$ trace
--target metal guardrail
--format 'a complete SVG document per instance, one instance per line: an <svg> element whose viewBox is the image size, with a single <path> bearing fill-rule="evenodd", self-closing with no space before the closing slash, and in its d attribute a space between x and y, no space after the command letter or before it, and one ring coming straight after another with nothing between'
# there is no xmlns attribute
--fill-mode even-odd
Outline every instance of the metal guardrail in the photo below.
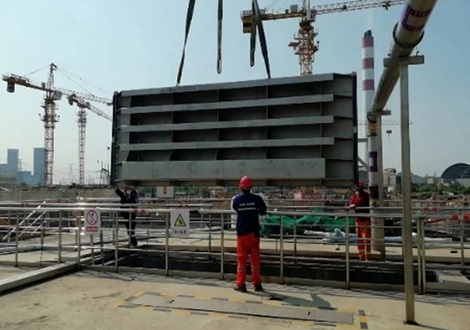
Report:
<svg viewBox="0 0 470 330"><path fill-rule="evenodd" d="M118 273L120 265L120 252L137 250L121 245L127 241L120 229L126 221L120 218L120 212L134 212L134 209L123 209L119 207L108 207L101 204L82 203L76 204L56 203L54 207L49 206L41 207L41 211L48 215L37 226L21 225L25 221L18 215L24 214L26 219L38 207L10 207L0 206L0 214L10 214L9 226L0 226L0 230L6 230L10 233L40 233L39 243L29 238L19 241L20 235L14 235L14 245L0 245L0 253L8 248L8 253L15 253L15 266L19 265L19 255L29 246L36 244L42 250L57 251L57 263L63 262L63 251L76 251L76 260L79 264L84 253L90 253L93 266L99 268L105 265L105 254L114 253L112 264ZM421 292L427 292L426 271L430 261L443 259L442 255L431 256L433 251L450 250L457 251L458 257L453 258L453 265L433 264L433 268L452 269L464 271L470 270L465 254L469 247L466 231L470 229L470 223L464 221L464 214L470 212L470 208L447 208L439 213L430 214L420 209L416 209L413 215L416 232L414 244L417 252L415 265L418 269L418 287ZM270 245L272 250L277 251L279 260L279 281L284 283L285 277L284 267L287 262L313 259L319 250L314 246L327 245L335 246L334 252L327 249L327 253L343 257L346 275L344 284L347 289L351 287L350 273L355 252L353 235L346 219L356 216L353 212L327 212L319 214L303 211L272 211L268 214L282 218L287 216L296 219L307 215L311 216L320 215L344 220L341 230L341 239L328 241L318 233L304 236L306 228L294 221L292 234L287 234L283 220L278 225L278 233L262 239L262 247ZM207 210L193 207L191 239L207 246L206 255L217 255L220 260L220 277L225 277L224 264L227 257L233 257L235 235L231 228L233 219L236 213L232 210ZM170 236L170 216L171 208L145 208L138 204L137 237L161 248L149 251L156 254L164 254L165 262L165 274L170 275L169 265L170 255L191 251L175 251L171 246L181 245L181 241ZM82 220L84 209L98 207L101 212L104 224L99 234L84 240ZM431 219L438 219L442 225L447 224L459 232L459 240L428 241L424 235L428 227L435 224ZM377 266L400 259L400 240L385 242L386 249L397 249L398 253L383 261L373 261ZM399 208L383 208L377 217L397 219L398 223L391 227L401 229ZM94 260L100 260L101 264L96 264ZM454 214L459 214L457 221Z"/></svg>

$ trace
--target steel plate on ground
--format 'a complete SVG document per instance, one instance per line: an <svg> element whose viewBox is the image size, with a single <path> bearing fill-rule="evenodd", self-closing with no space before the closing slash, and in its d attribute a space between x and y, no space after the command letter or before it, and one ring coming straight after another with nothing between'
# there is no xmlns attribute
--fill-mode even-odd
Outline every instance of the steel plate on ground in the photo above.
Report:
<svg viewBox="0 0 470 330"><path fill-rule="evenodd" d="M284 319L310 321L350 324L354 324L354 315L350 313L331 310L326 310L315 308L310 308L290 306L272 306L264 304L258 304L246 302L236 302L225 300L214 300L212 299L204 300L186 297L168 297L150 294L145 294L140 297L130 302L135 305L141 305L159 308L169 308L190 310L223 313Z"/></svg>

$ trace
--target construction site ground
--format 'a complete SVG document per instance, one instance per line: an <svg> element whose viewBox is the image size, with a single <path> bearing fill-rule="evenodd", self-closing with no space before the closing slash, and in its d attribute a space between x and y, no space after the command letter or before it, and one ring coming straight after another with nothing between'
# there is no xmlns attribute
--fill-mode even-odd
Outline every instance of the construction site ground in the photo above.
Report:
<svg viewBox="0 0 470 330"><path fill-rule="evenodd" d="M260 330L293 329L370 329L387 330L416 329L416 327L404 324L405 307L403 294L398 293L358 290L345 290L317 287L272 284L266 283L264 293L253 292L250 284L248 294L234 291L232 282L211 279L191 278L172 278L156 275L131 273L119 274L86 270L57 278L0 296L0 329L10 330L63 329L181 329L204 330L252 328ZM447 295L416 295L416 319L422 329L445 330L468 330L470 326L468 314L470 307L470 296ZM23 271L16 268L2 267L0 271L12 274Z"/></svg>
<svg viewBox="0 0 470 330"><path fill-rule="evenodd" d="M0 329L36 329L46 327L61 329L166 329L238 329L247 326L259 329L283 329L287 327L295 329L414 329L404 323L405 311L404 294L397 292L362 290L346 290L314 286L286 285L266 283L264 293L254 292L250 284L248 294L233 291L234 282L203 278L175 278L152 274L107 272L86 269L11 292L5 292L0 298ZM470 320L467 313L470 307L470 296L453 294L416 295L416 319L423 329L444 330L470 330ZM25 274L39 265L46 266L58 263L58 235L46 235L19 241L19 247L23 252L18 253L19 267L15 267L15 253L0 255L0 281ZM169 240L172 249L209 249L209 232L200 232L188 238L173 238ZM344 255L344 246L324 245L317 240L317 244L310 244L303 238L299 238L297 250L327 256ZM62 262L76 262L78 255L74 248L77 236L73 232L62 235ZM454 258L459 263L461 255L454 250L460 246L454 242L453 246L426 250L427 258ZM165 244L165 237L147 236L141 231L139 237L141 247L160 248ZM262 250L280 250L279 240L265 239L262 243ZM211 247L212 252L220 251L220 232L211 232ZM233 232L225 232L224 247L234 252L235 242ZM113 250L112 231L106 231L103 238L105 248ZM387 247L387 256L400 258L400 247ZM119 233L121 250L126 244L126 233L123 228ZM90 244L90 238L81 235L81 244ZM283 249L292 250L294 244L286 242ZM355 257L356 249L352 243L350 256ZM81 255L89 255L90 249L83 249ZM14 248L14 242L10 242L10 249ZM41 251L40 246L48 247Z"/></svg>

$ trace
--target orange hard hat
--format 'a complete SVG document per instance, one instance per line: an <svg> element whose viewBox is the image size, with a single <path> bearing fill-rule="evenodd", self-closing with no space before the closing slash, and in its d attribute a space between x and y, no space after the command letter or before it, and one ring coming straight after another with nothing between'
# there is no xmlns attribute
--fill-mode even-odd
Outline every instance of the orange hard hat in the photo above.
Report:
<svg viewBox="0 0 470 330"><path fill-rule="evenodd" d="M251 178L247 176L245 176L241 178L239 185L240 188L246 190L250 190L252 187L253 186Z"/></svg>

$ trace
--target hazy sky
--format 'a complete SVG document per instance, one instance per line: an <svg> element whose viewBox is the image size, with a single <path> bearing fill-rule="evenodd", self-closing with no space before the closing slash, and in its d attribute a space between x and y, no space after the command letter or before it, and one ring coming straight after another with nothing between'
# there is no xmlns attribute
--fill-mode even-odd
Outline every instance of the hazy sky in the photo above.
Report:
<svg viewBox="0 0 470 330"><path fill-rule="evenodd" d="M56 73L55 86L112 98L112 91L127 89L174 86L183 42L187 0L160 1L154 0L43 0L16 0L7 2L0 12L1 53L0 73L28 74L53 62L66 72L79 76L82 81L69 75L85 89L76 84L60 71ZM440 174L449 165L456 162L470 162L468 143L470 136L468 109L470 102L470 66L467 61L469 50L466 34L470 31L470 22L466 13L470 12L470 0L439 0L427 28L425 38L418 48L426 57L426 65L411 67L412 171L419 174ZM182 84L192 84L265 78L264 66L259 50L255 68L249 67L249 36L241 33L240 10L250 9L251 0L225 0L224 25L223 74L216 74L216 0L198 0L188 45L186 63ZM356 70L361 80L361 39L366 29L372 29L376 46L376 83L382 71L382 59L388 53L392 28L399 18L403 6L397 6L385 12L383 8L318 16L316 26L319 30L320 50L316 55L314 73L349 73ZM44 129L38 115L42 110L43 93L18 86L15 94L8 94L4 85L0 90L0 107L2 114L0 148L0 162L6 162L6 148L19 148L23 169L32 170L33 148L43 146ZM55 182L68 180L71 174L76 181L78 169L78 138L76 118L77 107L70 107L66 101L60 101L59 106L60 120L56 127L55 142ZM269 47L273 77L299 75L298 59L287 45L298 30L298 19L265 23ZM111 139L111 123L90 113L87 128L86 173L88 177L96 177L102 163L109 163L108 147ZM384 136L384 165L401 168L399 126L392 126L392 136ZM286 9L297 0L260 0L261 8L276 2L275 9ZM391 120L399 120L399 101L396 89L388 105L392 112ZM42 70L28 77L37 81L47 81L47 70ZM311 1L316 4L341 2L333 0ZM112 113L108 106L96 104L102 110ZM359 107L362 112L362 96L358 95ZM84 82L101 87L106 93Z"/></svg>

